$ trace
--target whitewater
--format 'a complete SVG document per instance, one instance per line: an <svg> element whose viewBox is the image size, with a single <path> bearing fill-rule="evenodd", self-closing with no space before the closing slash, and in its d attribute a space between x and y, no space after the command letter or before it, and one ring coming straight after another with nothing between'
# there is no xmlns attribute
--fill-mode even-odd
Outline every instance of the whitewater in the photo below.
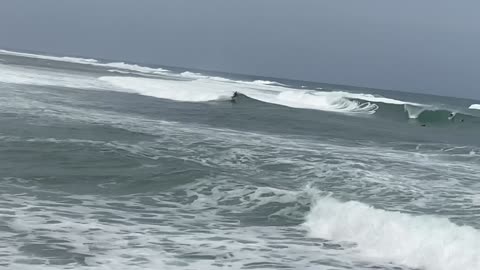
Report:
<svg viewBox="0 0 480 270"><path fill-rule="evenodd" d="M480 159L480 120L479 101L273 78L229 74L123 62L0 50L0 180L2 186L0 204L0 267L11 269L300 269L480 270ZM233 92L240 94L233 101Z"/></svg>

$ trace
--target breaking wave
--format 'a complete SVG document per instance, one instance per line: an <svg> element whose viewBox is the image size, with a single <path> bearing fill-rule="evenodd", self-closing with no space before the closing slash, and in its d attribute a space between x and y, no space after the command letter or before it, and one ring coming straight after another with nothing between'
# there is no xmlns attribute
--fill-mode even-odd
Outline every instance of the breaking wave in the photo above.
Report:
<svg viewBox="0 0 480 270"><path fill-rule="evenodd" d="M407 104L404 105L404 110L407 114L408 118L421 122L428 123L443 123L464 122L464 121L473 122L471 121L477 122L480 120L477 116L470 114L461 110L455 110L441 107L424 105L422 106L418 106Z"/></svg>
<svg viewBox="0 0 480 270"><path fill-rule="evenodd" d="M473 270L480 269L480 232L472 227L456 225L445 218L430 216L416 216L404 213L381 210L355 201L342 202L327 197L318 200L307 216L304 226L309 232L310 236L329 240L350 242L356 245L356 249L361 256L370 259L395 263L421 269L434 270L447 270L456 269Z"/></svg>
<svg viewBox="0 0 480 270"><path fill-rule="evenodd" d="M340 91L339 91L335 93L337 93L342 94L349 98L354 99L364 100L366 101L382 103L386 104L399 105L406 105L421 106L422 104L404 101L388 98L382 96L378 96L370 94L356 93L352 93Z"/></svg>
<svg viewBox="0 0 480 270"><path fill-rule="evenodd" d="M92 76L62 72L58 70L47 70L49 69L40 70L29 68L5 65L0 63L0 82L13 84L47 86L53 86L84 89L106 89L110 87L109 85L103 83Z"/></svg>
<svg viewBox="0 0 480 270"><path fill-rule="evenodd" d="M288 107L297 108L350 113L363 113L372 114L378 109L378 105L368 102L360 102L346 98L344 94L335 92L326 92L299 90L281 87L274 87L265 85L260 82L261 87L254 87L249 83L236 82L235 84L214 80L201 78L189 81L167 80L163 80L133 77L122 77L107 76L99 78L101 81L110 83L114 86L143 95L172 100L188 102L202 102L218 100L229 100L233 93L236 91L250 98L264 102Z"/></svg>
<svg viewBox="0 0 480 270"><path fill-rule="evenodd" d="M466 108L462 110L452 110L441 107L400 100L371 94L342 91L327 91L321 88L312 91L306 87L294 88L274 81L260 80L246 81L236 80L187 71L180 73L174 73L164 69L147 67L120 62L104 63L94 59L50 56L0 50L1 54L94 66L105 67L108 72L118 74L113 76L96 77L92 74L82 73L71 73L64 70L46 69L38 69L0 64L0 70L2 74L0 81L6 83L56 86L83 89L89 89L128 92L159 98L185 102L204 102L220 100L229 100L235 91L252 99L267 103L294 108L307 109L354 114L375 114L380 117L391 118L398 120L412 119L424 123L449 123L457 121L480 122L480 118ZM472 104L468 109L480 109L480 104Z"/></svg>
<svg viewBox="0 0 480 270"><path fill-rule="evenodd" d="M471 109L480 110L480 104L474 104L470 105L469 109Z"/></svg>

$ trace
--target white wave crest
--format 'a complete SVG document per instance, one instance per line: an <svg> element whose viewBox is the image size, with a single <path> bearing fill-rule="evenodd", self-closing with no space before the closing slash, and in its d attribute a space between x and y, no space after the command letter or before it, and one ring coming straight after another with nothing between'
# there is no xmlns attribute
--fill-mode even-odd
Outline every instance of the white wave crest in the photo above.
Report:
<svg viewBox="0 0 480 270"><path fill-rule="evenodd" d="M407 114L410 120L411 119L416 119L425 111L429 110L430 108L420 106L416 106L408 104L405 104L404 106L404 110Z"/></svg>
<svg viewBox="0 0 480 270"><path fill-rule="evenodd" d="M415 216L398 212L393 212L377 209L361 203L353 201L343 203L331 198L323 198L318 200L308 215L304 224L311 236L331 240L352 242L357 245L356 250L360 256L373 260L392 262L416 268L432 270L449 270L453 269L474 270L480 269L480 232L472 227L456 225L445 218L430 216Z"/></svg>
<svg viewBox="0 0 480 270"><path fill-rule="evenodd" d="M374 114L378 108L378 105L367 102L365 103L358 103L360 102L350 100L344 96L335 92L305 91L307 90L285 90L287 91L282 91L275 94L262 92L252 93L247 92L247 96L264 102L296 108L311 109L326 111Z"/></svg>
<svg viewBox="0 0 480 270"><path fill-rule="evenodd" d="M0 50L0 54L17 56L24 57L39 59L54 61L71 63L89 65L94 66L115 68L134 71L151 74L165 74L169 71L161 68L153 68L141 66L134 64L129 64L122 62L106 63L102 63L95 59L89 59L73 57L60 57L44 55L16 52L4 50Z"/></svg>
<svg viewBox="0 0 480 270"><path fill-rule="evenodd" d="M268 85L276 85L285 86L287 85L277 82L273 81L261 80L256 80L252 82L253 84Z"/></svg>
<svg viewBox="0 0 480 270"><path fill-rule="evenodd" d="M346 97L354 99L358 99L372 102L376 102L388 104L399 105L407 105L422 106L422 104L410 102L388 98L380 96L376 96L371 94L355 93L346 92L342 91L338 91L336 92L343 95Z"/></svg>
<svg viewBox="0 0 480 270"><path fill-rule="evenodd" d="M333 92L324 92L300 90L277 86L250 82L244 82L206 77L190 80L166 79L123 76L108 76L97 78L87 73L73 73L60 70L48 69L38 69L0 64L0 82L26 85L55 86L72 88L117 91L133 93L160 98L188 102L203 102L217 100L229 100L234 92L237 91L259 101L296 108L300 108L350 113L374 113L378 107L374 104L352 101L346 98L341 94ZM111 72L125 72L115 69L110 69ZM192 76L190 73L184 76Z"/></svg>
<svg viewBox="0 0 480 270"><path fill-rule="evenodd" d="M90 59L73 57L59 57L53 56L43 55L28 53L17 52L5 50L0 50L0 54L17 56L24 57L39 59L56 61L67 62L82 64L93 64L98 63L98 61L94 59Z"/></svg>
<svg viewBox="0 0 480 270"><path fill-rule="evenodd" d="M290 107L342 112L363 113L373 113L378 109L377 105L370 102L404 105L421 106L420 104L369 94L347 92L343 91L323 92L314 92L307 89L297 90L290 88L283 84L273 81L260 80L250 81L233 80L221 77L205 75L188 71L178 74L174 74L165 69L148 67L120 62L108 63L103 63L97 60L72 57L60 57L0 50L0 54L80 64L109 68L108 71L114 73L142 75L149 74L184 78L192 80L189 85L185 83L171 82L167 80L151 80L144 78L127 78L101 77L100 81L107 81L114 86L117 90L122 89L129 92L135 92L144 95L175 100L197 102L229 98L235 90L236 91L262 101ZM98 82L92 81L88 83L87 88L98 88ZM74 84L65 82L66 87L73 87L78 83L78 79ZM33 84L42 84L46 80L33 80ZM102 87L112 91L111 87L106 87L103 83ZM52 81L50 77L48 85L52 85ZM56 81L53 85L62 85ZM178 84L182 84L180 88L175 88ZM22 81L22 77L15 80ZM23 81L28 84L28 79ZM30 76L21 76L25 78Z"/></svg>
<svg viewBox="0 0 480 270"><path fill-rule="evenodd" d="M174 80L162 80L146 78L132 77L126 77L106 76L98 78L100 81L107 82L118 88L143 95L159 98L187 102L203 102L224 99L229 99L233 93L232 88L224 87L217 87L207 80L182 81Z"/></svg>
<svg viewBox="0 0 480 270"><path fill-rule="evenodd" d="M188 102L196 102L231 99L230 98L235 90L249 97L260 101L289 107L298 108L351 113L362 113L373 114L378 108L378 106L369 102L361 103L347 99L341 94L333 92L325 92L298 90L287 88L263 85L262 87L252 87L248 84L215 81L210 79L198 79L190 81L166 80L132 77L121 77L107 76L99 78L101 81L108 82L116 87L140 94L160 98Z"/></svg>
<svg viewBox="0 0 480 270"><path fill-rule="evenodd" d="M262 86L263 85L282 86L286 86L286 85L273 81L261 80L247 81L233 80L221 77L215 76L210 76L204 75L200 73L196 73L188 71L186 71L179 74L182 78L183 77L191 79L206 79L223 82L240 83L245 84L258 85Z"/></svg>
<svg viewBox="0 0 480 270"><path fill-rule="evenodd" d="M42 69L43 70L20 67L16 67L0 64L0 82L6 83L28 85L51 86L85 89L105 89L111 86L98 80L94 77L80 74L58 72L54 70Z"/></svg>
<svg viewBox="0 0 480 270"><path fill-rule="evenodd" d="M470 109L480 110L480 104L473 104L469 106L469 110Z"/></svg>

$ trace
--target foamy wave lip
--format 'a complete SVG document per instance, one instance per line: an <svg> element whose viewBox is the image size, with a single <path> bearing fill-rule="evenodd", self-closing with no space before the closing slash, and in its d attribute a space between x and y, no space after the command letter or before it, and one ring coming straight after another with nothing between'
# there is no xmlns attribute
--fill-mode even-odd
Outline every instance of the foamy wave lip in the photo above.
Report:
<svg viewBox="0 0 480 270"><path fill-rule="evenodd" d="M417 106L422 106L422 104L410 102L388 98L380 96L376 96L371 94L361 94L339 91L331 92L333 93L338 93L343 95L348 98L358 99L372 102L376 102L389 104L398 105L405 105L405 104Z"/></svg>
<svg viewBox="0 0 480 270"><path fill-rule="evenodd" d="M480 104L473 104L469 106L469 110L470 109L480 110Z"/></svg>
<svg viewBox="0 0 480 270"><path fill-rule="evenodd" d="M101 82L92 77L77 74L73 74L61 72L57 72L53 70L38 70L20 67L16 67L0 64L0 82L7 83L27 85L41 85L66 87L84 89L109 89L110 85Z"/></svg>
<svg viewBox="0 0 480 270"><path fill-rule="evenodd" d="M132 72L122 70L116 69L110 69L107 71L114 73L127 74L131 74Z"/></svg>
<svg viewBox="0 0 480 270"><path fill-rule="evenodd" d="M337 94L339 93L299 90L286 90L284 91L279 91L277 95L257 93L246 93L250 97L264 102L296 108L311 109L326 111L350 113L364 113L371 114L375 113L378 108L378 106L369 102L361 103L347 99L342 95Z"/></svg>
<svg viewBox="0 0 480 270"><path fill-rule="evenodd" d="M134 64L129 64L122 62L115 62L113 63L101 64L97 64L95 65L101 66L117 68L127 70L137 71L137 72L153 74L164 74L168 72L169 71L161 68L154 68L146 67Z"/></svg>
<svg viewBox="0 0 480 270"><path fill-rule="evenodd" d="M234 83L238 81L231 80L226 78L213 76L207 76L199 73L189 72L191 71L186 71L179 74L182 78L183 77L191 79L197 79L195 80L202 79L215 81L224 82L229 82Z"/></svg>
<svg viewBox="0 0 480 270"><path fill-rule="evenodd" d="M221 77L215 76L207 76L200 73L196 73L188 71L186 71L181 73L180 72L180 76L193 79L206 79L223 82L227 82L245 84L253 85L266 86L287 86L284 84L282 84L274 81L260 80L249 81L233 80Z"/></svg>
<svg viewBox="0 0 480 270"><path fill-rule="evenodd" d="M409 104L404 104L404 110L408 115L409 119L417 119L423 112L427 111L432 110L432 107L428 107L416 106Z"/></svg>
<svg viewBox="0 0 480 270"><path fill-rule="evenodd" d="M306 218L304 225L309 232L310 236L332 240L354 242L357 246L356 250L360 256L371 260L390 261L411 267L432 270L450 270L454 269L473 270L480 270L480 232L469 226L459 226L444 218L429 216L415 216L398 212L391 212L374 208L359 202L352 201L343 203L331 198L322 198L317 201Z"/></svg>
<svg viewBox="0 0 480 270"><path fill-rule="evenodd" d="M72 63L79 64L89 65L103 67L120 68L118 69L130 70L144 73L155 74L165 74L170 71L160 68L155 68L145 67L134 64L129 64L121 62L106 63L102 63L95 59L89 59L73 57L61 57L42 55L28 53L24 53L5 50L0 50L0 54L11 55L16 56L25 57L55 61Z"/></svg>
<svg viewBox="0 0 480 270"><path fill-rule="evenodd" d="M101 81L111 83L112 86L142 95L171 100L186 102L203 102L224 99L230 99L233 93L232 89L224 87L217 87L208 80L180 81L168 80L162 80L147 78L106 76L98 78Z"/></svg>
<svg viewBox="0 0 480 270"><path fill-rule="evenodd" d="M367 102L363 103L350 100L337 93L296 90L282 87L264 86L261 88L252 88L240 83L225 82L209 79L201 78L191 81L159 80L143 78L106 76L99 78L101 81L110 83L111 85L120 89L125 89L143 95L172 100L188 102L203 102L217 100L225 100L230 99L235 90L251 98L267 103L275 104L294 108L309 109L348 113L360 113L373 114L378 109L378 105Z"/></svg>
<svg viewBox="0 0 480 270"><path fill-rule="evenodd" d="M68 62L82 64L93 64L98 63L98 61L94 59L79 58L73 57L58 57L52 56L42 55L27 53L17 52L5 50L0 50L0 54L10 55L24 57L40 59L56 61Z"/></svg>
<svg viewBox="0 0 480 270"><path fill-rule="evenodd" d="M287 85L277 82L273 81L261 80L256 80L252 82L250 82L254 84L267 85L274 85L285 86Z"/></svg>

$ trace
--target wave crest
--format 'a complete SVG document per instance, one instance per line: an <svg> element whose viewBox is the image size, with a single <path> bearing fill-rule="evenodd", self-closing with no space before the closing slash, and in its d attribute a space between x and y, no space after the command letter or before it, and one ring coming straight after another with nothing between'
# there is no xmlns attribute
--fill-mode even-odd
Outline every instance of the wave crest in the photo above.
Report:
<svg viewBox="0 0 480 270"><path fill-rule="evenodd" d="M90 59L74 57L62 57L43 55L34 54L28 53L15 52L6 50L0 50L0 54L17 56L24 57L46 60L79 64L95 66L111 68L116 68L120 69L133 71L150 74L166 74L170 71L160 68L152 68L138 65L134 64L130 64L122 62L103 63L95 59Z"/></svg>
<svg viewBox="0 0 480 270"><path fill-rule="evenodd" d="M288 88L263 85L262 87L253 87L249 84L235 83L216 81L209 79L197 79L189 81L167 80L162 80L146 78L105 76L100 78L101 81L107 82L118 88L123 89L143 95L172 100L187 102L201 102L230 99L234 91L236 91L250 98L264 102L288 107L337 112L373 114L378 109L378 105L368 102L361 102L349 99L338 93L332 92L324 92L300 90L291 90Z"/></svg>
<svg viewBox="0 0 480 270"><path fill-rule="evenodd" d="M465 226L458 226L447 219L431 216L415 216L399 212L393 212L377 209L359 202L352 201L343 203L334 199L326 197L318 200L308 215L304 224L311 236L331 240L352 242L356 244L358 252L364 257L384 261L390 261L416 268L432 270L447 270L456 269L473 270L480 269L480 232L471 227Z"/></svg>
<svg viewBox="0 0 480 270"><path fill-rule="evenodd" d="M480 104L473 104L469 106L469 110L470 109L480 110Z"/></svg>

